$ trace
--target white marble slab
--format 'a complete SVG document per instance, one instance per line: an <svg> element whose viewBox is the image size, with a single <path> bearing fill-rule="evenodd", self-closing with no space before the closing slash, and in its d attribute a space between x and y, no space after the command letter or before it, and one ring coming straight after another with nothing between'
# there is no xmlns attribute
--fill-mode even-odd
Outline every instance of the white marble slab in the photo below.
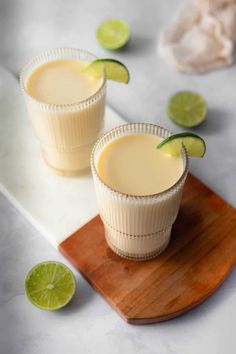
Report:
<svg viewBox="0 0 236 354"><path fill-rule="evenodd" d="M56 246L96 215L98 211L95 198L92 177L90 173L84 175L76 178L68 178L55 175L50 172L42 160L38 144L33 135L27 116L26 110L19 86L18 81L8 72L4 69L0 67L0 191L16 206L50 243ZM116 126L126 122L109 107L106 107L105 128L106 131Z"/></svg>

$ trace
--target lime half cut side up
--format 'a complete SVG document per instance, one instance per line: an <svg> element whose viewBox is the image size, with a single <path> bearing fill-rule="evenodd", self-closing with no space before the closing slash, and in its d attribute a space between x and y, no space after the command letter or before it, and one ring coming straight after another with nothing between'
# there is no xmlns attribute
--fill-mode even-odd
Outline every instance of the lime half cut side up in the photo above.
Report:
<svg viewBox="0 0 236 354"><path fill-rule="evenodd" d="M31 303L37 307L44 310L57 310L63 307L69 303L75 293L76 285L75 279L73 274L68 267L61 263L53 261L46 261L48 262L43 262L36 265L28 272L25 282L25 288L26 294Z"/></svg>
<svg viewBox="0 0 236 354"><path fill-rule="evenodd" d="M124 83L128 84L129 80L129 72L125 65L122 63L114 59L96 59L88 64L86 64L83 68L83 72L97 79L101 78L104 74L105 73L107 79Z"/></svg>
<svg viewBox="0 0 236 354"><path fill-rule="evenodd" d="M207 111L207 105L205 101L202 96L195 92L189 91L180 91L171 96L168 102L167 113L170 119L176 124L186 128L190 128L195 127L199 125L204 121Z"/></svg>
<svg viewBox="0 0 236 354"><path fill-rule="evenodd" d="M187 132L186 133L184 132L185 133L181 133L173 135L172 135L164 140L159 144L158 143L157 148L166 153L173 156L180 156L183 145L186 149L189 156L194 157L203 157L205 153L206 149L206 146L204 141L202 138L195 134Z"/></svg>
<svg viewBox="0 0 236 354"><path fill-rule="evenodd" d="M129 40L130 36L130 30L128 25L125 21L118 19L111 19L106 21L105 21L100 24L96 31L96 38L100 45L104 48L110 50L118 50L122 48L126 45Z"/></svg>

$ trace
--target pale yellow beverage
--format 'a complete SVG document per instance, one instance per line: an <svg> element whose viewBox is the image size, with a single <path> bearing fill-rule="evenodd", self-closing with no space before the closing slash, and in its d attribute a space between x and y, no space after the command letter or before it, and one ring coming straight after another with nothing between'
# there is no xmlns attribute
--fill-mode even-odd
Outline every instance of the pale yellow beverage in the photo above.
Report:
<svg viewBox="0 0 236 354"><path fill-rule="evenodd" d="M130 134L117 139L112 142L104 148L99 158L98 165L98 172L101 179L110 187L115 190L125 194L140 196L146 196L162 192L173 186L178 180L183 172L183 162L181 157L176 157L168 155L157 149L156 147L163 139L157 136L149 134Z"/></svg>
<svg viewBox="0 0 236 354"><path fill-rule="evenodd" d="M94 59L92 55L79 49L59 48L41 54L26 65L21 74L21 84L26 100L28 110L35 134L39 141L44 159L47 164L53 171L63 175L76 175L89 166L89 161L92 148L95 142L103 130L104 122L105 94L105 78L96 79L89 76L83 72L83 66L88 62Z"/></svg>
<svg viewBox="0 0 236 354"><path fill-rule="evenodd" d="M33 71L28 80L27 85L27 92L38 101L50 104L59 104L64 105L77 103L87 99L96 93L102 85L103 79L96 79L83 73L82 69L86 63L84 61L73 59L58 59L42 64Z"/></svg>
<svg viewBox="0 0 236 354"><path fill-rule="evenodd" d="M137 260L144 260L152 258L161 253L167 246L170 240L172 226L177 216L181 199L183 187L187 173L188 161L184 148L180 157L173 157L155 148L170 133L165 129L154 125L143 123L134 123L115 128L98 140L93 150L91 163L100 214L104 224L106 239L109 245L115 252L124 257Z"/></svg>

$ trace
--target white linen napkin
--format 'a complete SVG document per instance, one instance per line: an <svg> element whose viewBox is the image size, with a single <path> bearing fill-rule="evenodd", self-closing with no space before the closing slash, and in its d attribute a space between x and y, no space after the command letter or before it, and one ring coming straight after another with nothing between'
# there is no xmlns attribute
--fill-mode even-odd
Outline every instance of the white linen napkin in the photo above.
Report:
<svg viewBox="0 0 236 354"><path fill-rule="evenodd" d="M193 0L179 15L173 23L165 30L160 35L158 45L158 49L161 57L171 66L176 70L186 72L199 73L218 68L224 66L232 64L233 60L233 56L234 42L236 42L236 0Z"/></svg>

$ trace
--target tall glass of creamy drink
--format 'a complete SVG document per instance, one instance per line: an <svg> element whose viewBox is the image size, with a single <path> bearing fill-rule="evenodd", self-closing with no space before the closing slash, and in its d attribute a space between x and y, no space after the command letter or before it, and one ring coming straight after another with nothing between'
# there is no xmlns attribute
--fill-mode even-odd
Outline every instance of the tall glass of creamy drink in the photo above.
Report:
<svg viewBox="0 0 236 354"><path fill-rule="evenodd" d="M180 204L184 184L188 170L188 157L184 147L179 157L170 156L155 147L164 139L172 134L169 131L156 125L141 123L134 123L121 126L113 129L98 140L93 149L91 157L91 164L96 193L100 211L100 215L104 224L106 240L111 249L123 257L135 260L145 260L153 258L162 252L167 246L170 240L172 226L176 219Z"/></svg>
<svg viewBox="0 0 236 354"><path fill-rule="evenodd" d="M65 48L59 48L47 51L33 58L23 69L20 76L20 81L33 129L39 142L44 160L53 171L62 175L71 176L76 175L89 166L90 157L93 145L102 132L104 123L104 115L106 88L106 81L105 76L99 79L93 78L84 73L82 69L85 64L95 59L93 55L85 51L79 49Z"/></svg>

